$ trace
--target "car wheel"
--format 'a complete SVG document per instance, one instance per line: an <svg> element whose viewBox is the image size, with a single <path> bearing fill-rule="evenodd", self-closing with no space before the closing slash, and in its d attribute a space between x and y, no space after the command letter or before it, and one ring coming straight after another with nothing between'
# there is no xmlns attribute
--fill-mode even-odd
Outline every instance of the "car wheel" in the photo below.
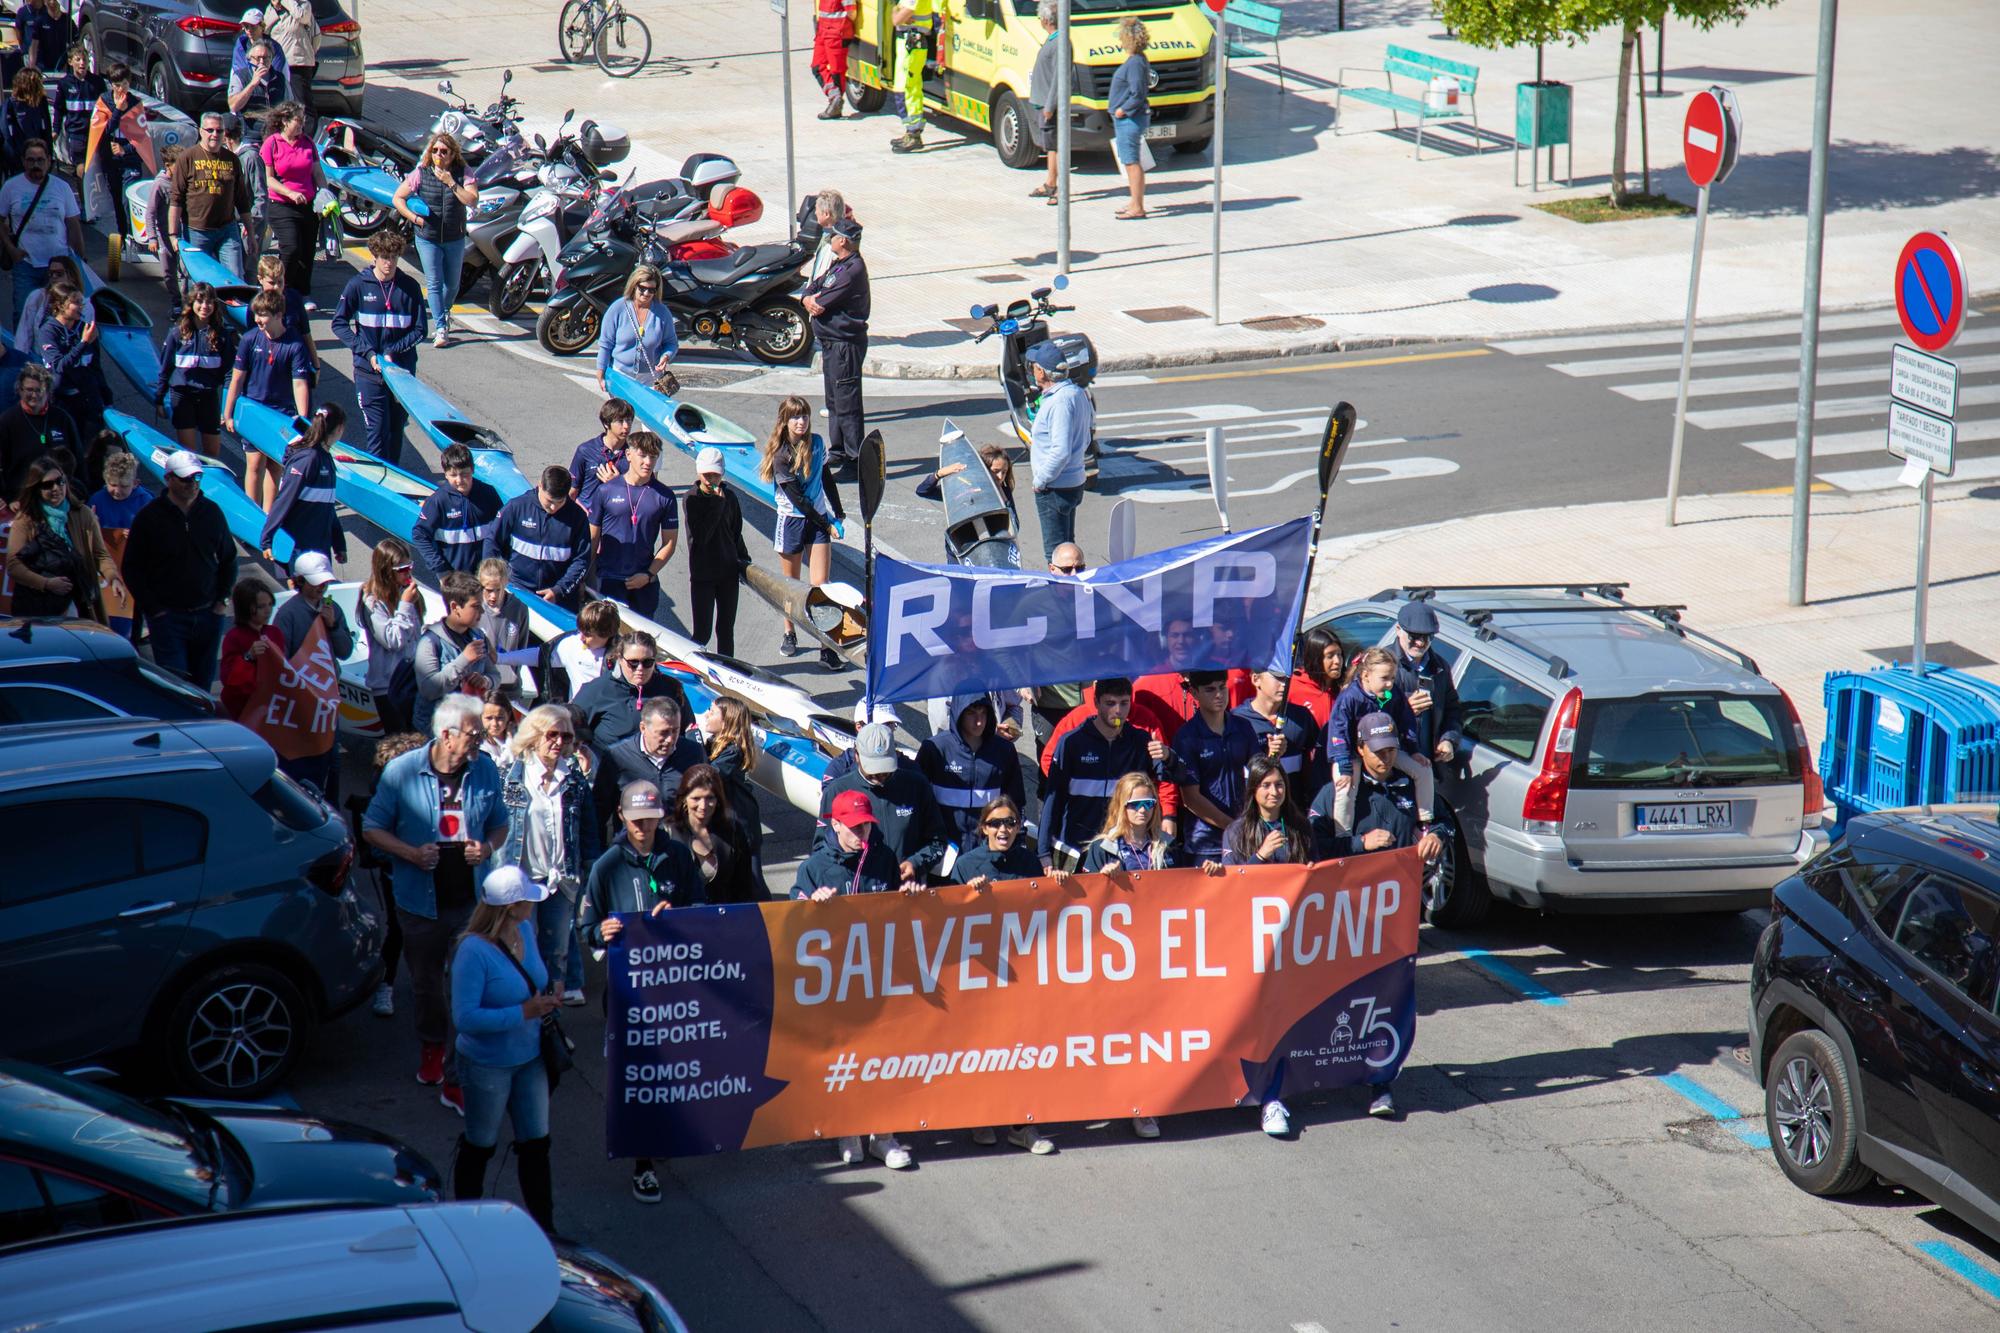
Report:
<svg viewBox="0 0 2000 1333"><path fill-rule="evenodd" d="M1176 141L1172 146L1174 151L1179 154L1189 156L1197 155L1208 150L1212 142L1212 138L1206 137L1197 139Z"/></svg>
<svg viewBox="0 0 2000 1333"><path fill-rule="evenodd" d="M1043 155L1032 140L1027 119L1029 113L1010 90L1002 90L993 105L990 121L992 138L997 153L1004 165L1013 169L1024 169L1039 165Z"/></svg>
<svg viewBox="0 0 2000 1333"><path fill-rule="evenodd" d="M172 105L178 105L173 95L173 77L164 61L155 60L149 67L147 77L148 93L157 100Z"/></svg>
<svg viewBox="0 0 2000 1333"><path fill-rule="evenodd" d="M289 1074L301 1055L312 1026L313 1014L298 987L281 972L259 963L224 964L203 975L180 996L170 1012L164 1034L164 1053L174 1085L189 1095L208 1098L253 1099L266 1095Z"/></svg>
<svg viewBox="0 0 2000 1333"><path fill-rule="evenodd" d="M845 83L847 100L854 111L865 116L881 111L886 104L888 95L886 89L864 86L850 76Z"/></svg>
<svg viewBox="0 0 2000 1333"><path fill-rule="evenodd" d="M1859 1118L1852 1077L1838 1045L1824 1032L1808 1029L1788 1037L1773 1057L1767 1072L1765 1117L1774 1155L1785 1174L1800 1188L1817 1196L1849 1194L1869 1182L1874 1172L1858 1160Z"/></svg>
<svg viewBox="0 0 2000 1333"><path fill-rule="evenodd" d="M1444 847L1437 861L1427 868L1423 883L1424 917L1432 926L1443 929L1461 929L1476 926L1486 918L1491 904L1491 895L1485 880L1471 866L1462 834L1458 832L1454 821L1451 837L1442 839Z"/></svg>

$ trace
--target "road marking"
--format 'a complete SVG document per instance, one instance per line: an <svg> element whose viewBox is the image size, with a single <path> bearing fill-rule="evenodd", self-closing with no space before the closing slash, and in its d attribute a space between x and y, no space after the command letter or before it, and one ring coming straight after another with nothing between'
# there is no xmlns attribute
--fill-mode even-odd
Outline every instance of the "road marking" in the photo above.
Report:
<svg viewBox="0 0 2000 1333"><path fill-rule="evenodd" d="M1719 377L1690 381L1690 396L1707 396L1771 392L1797 393L1800 376L1794 371L1773 374ZM1886 366L1878 364L1865 367L1819 372L1815 380L1820 388L1876 383L1886 384L1889 376ZM1612 386L1612 392L1636 401L1661 401L1674 398L1678 390L1678 379ZM2000 354L1958 360L1957 365L1962 374L1972 375L2000 369Z"/></svg>
<svg viewBox="0 0 2000 1333"><path fill-rule="evenodd" d="M1886 451L1886 428L1815 436L1811 444L1814 460L1824 457ZM1956 440L1961 444L2000 439L2000 418L1957 423ZM1775 460L1790 461L1796 456L1796 437L1788 436L1784 438L1744 442L1743 447Z"/></svg>
<svg viewBox="0 0 2000 1333"><path fill-rule="evenodd" d="M1494 342L1491 347L1515 355L1556 354L1614 348L1677 345L1680 335L1677 331L1663 329L1655 331L1557 337ZM1796 317L1733 324L1697 325L1697 337L1701 340L1727 340L1795 334L1801 330L1801 321ZM1894 328L1892 311L1882 309L1823 316L1819 325L1821 334L1871 328Z"/></svg>
<svg viewBox="0 0 2000 1333"><path fill-rule="evenodd" d="M1550 363L1549 368L1572 377L1584 378L1620 375L1677 372L1680 358L1678 352L1651 355ZM1691 361L1696 371L1711 367L1796 362L1800 353L1795 344L1696 351ZM1822 343L1818 352L1823 360L1874 354L1886 357L1898 338L1888 332L1879 335ZM1955 349L1975 344L2000 342L2000 327L1987 327L1962 335L1954 344Z"/></svg>
<svg viewBox="0 0 2000 1333"><path fill-rule="evenodd" d="M1528 977L1509 962L1483 949L1466 949L1460 951L1461 955L1527 999L1539 1004L1555 1006L1566 1004L1566 1000Z"/></svg>
<svg viewBox="0 0 2000 1333"><path fill-rule="evenodd" d="M1769 1150L1771 1144L1768 1135L1761 1126L1761 1116L1753 1119L1683 1074L1673 1073L1659 1076L1657 1081L1697 1107L1751 1147Z"/></svg>
<svg viewBox="0 0 2000 1333"><path fill-rule="evenodd" d="M1183 383L1261 376L1308 373L1319 371L1352 369L1489 356L1492 348L1477 348L1328 362L1171 376L1154 376L1149 382L1156 384Z"/></svg>
<svg viewBox="0 0 2000 1333"><path fill-rule="evenodd" d="M1755 496L1768 496L1793 495L1796 488L1790 484L1771 487L1750 489L1738 492L1736 494ZM1811 494L1829 493L1839 488L1828 482L1815 480L1809 487Z"/></svg>
<svg viewBox="0 0 2000 1333"><path fill-rule="evenodd" d="M1818 473L1821 480L1846 491L1872 491L1897 487L1902 471L1901 465L1887 467ZM1987 480L2000 477L2000 455L1958 460L1950 482Z"/></svg>
<svg viewBox="0 0 2000 1333"><path fill-rule="evenodd" d="M1297 1322L1290 1325L1291 1333L1329 1333L1323 1324L1316 1322Z"/></svg>
<svg viewBox="0 0 2000 1333"><path fill-rule="evenodd" d="M1722 429L1746 426L1773 426L1796 420L1798 407L1796 400L1741 408L1690 411L1687 416L1688 422L1704 429ZM1886 394L1879 393L1865 397L1819 400L1815 414L1815 420L1862 416L1880 416L1886 413ZM1961 407L2000 404L2000 383L1963 388L1958 396Z"/></svg>
<svg viewBox="0 0 2000 1333"><path fill-rule="evenodd" d="M1915 1248L1954 1274L1996 1300L2000 1300L2000 1273L1974 1259L1956 1247L1944 1241L1931 1240L1915 1242Z"/></svg>

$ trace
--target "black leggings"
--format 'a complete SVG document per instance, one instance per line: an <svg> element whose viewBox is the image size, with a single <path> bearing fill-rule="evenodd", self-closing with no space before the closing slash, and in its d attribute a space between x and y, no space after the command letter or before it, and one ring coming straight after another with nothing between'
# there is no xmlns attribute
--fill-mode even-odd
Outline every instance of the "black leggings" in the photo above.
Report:
<svg viewBox="0 0 2000 1333"><path fill-rule="evenodd" d="M140 173L143 166L135 151L129 151L122 157L113 156L107 144L101 144L95 162L102 171L106 188L111 197L119 233L129 235L131 231L131 223L124 186L130 178Z"/></svg>
<svg viewBox="0 0 2000 1333"><path fill-rule="evenodd" d="M279 255L284 263L284 286L302 296L310 296L313 270L319 238L319 218L310 205L287 202L272 198L267 205L267 218Z"/></svg>
<svg viewBox="0 0 2000 1333"><path fill-rule="evenodd" d="M740 583L737 578L713 581L691 580L690 587L692 602L692 637L697 644L706 646L712 628L715 635L717 651L726 656L735 656L734 632L739 600Z"/></svg>

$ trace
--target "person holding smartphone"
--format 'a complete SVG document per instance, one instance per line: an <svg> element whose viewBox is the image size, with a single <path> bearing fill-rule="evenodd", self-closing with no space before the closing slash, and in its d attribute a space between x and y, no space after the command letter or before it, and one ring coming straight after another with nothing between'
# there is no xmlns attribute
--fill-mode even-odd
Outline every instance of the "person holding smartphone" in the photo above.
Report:
<svg viewBox="0 0 2000 1333"><path fill-rule="evenodd" d="M414 578L411 553L406 543L389 536L372 548L371 572L360 592L360 618L368 650L366 682L374 698L385 736L406 732L412 729L411 711L401 699L393 698L390 683L402 663L413 662L417 640L422 628L423 602Z"/></svg>
<svg viewBox="0 0 2000 1333"><path fill-rule="evenodd" d="M1421 745L1420 755L1439 763L1448 762L1463 749L1462 712L1448 661L1433 647L1440 623L1434 610L1424 601L1405 602L1398 614L1395 634L1397 646L1397 685L1416 715Z"/></svg>

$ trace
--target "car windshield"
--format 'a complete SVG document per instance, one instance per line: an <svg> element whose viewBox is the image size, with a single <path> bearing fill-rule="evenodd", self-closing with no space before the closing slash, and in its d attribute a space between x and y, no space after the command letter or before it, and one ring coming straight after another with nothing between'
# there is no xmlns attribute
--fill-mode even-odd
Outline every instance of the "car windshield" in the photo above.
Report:
<svg viewBox="0 0 2000 1333"><path fill-rule="evenodd" d="M217 1182L210 1149L193 1123L105 1089L12 1063L0 1065L0 1141L34 1149L136 1180L204 1210L212 1206Z"/></svg>
<svg viewBox="0 0 2000 1333"><path fill-rule="evenodd" d="M1582 787L1719 787L1797 782L1801 779L1796 751L1779 697L1664 693L1621 699L1586 701L1580 714L1572 785Z"/></svg>

